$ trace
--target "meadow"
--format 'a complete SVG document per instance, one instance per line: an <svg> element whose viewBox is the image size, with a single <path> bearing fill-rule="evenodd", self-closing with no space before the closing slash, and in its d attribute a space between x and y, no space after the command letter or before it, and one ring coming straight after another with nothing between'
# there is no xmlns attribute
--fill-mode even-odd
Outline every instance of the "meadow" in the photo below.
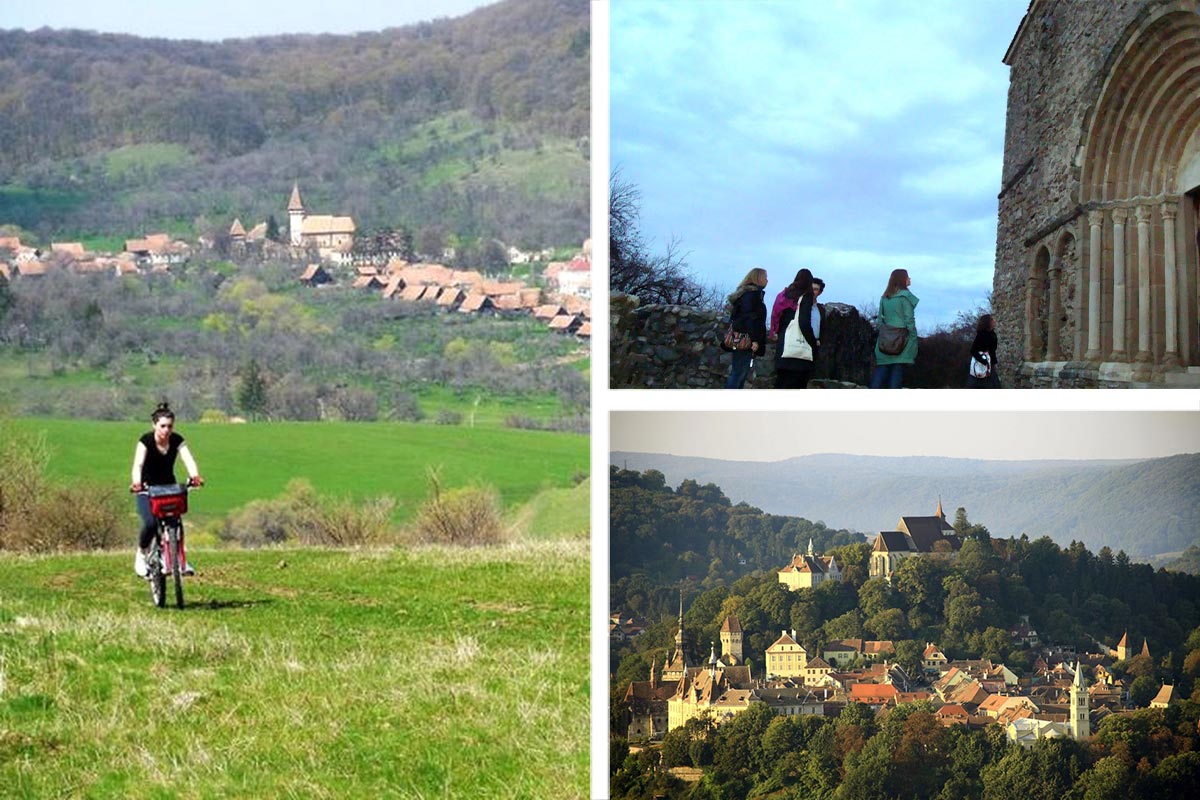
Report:
<svg viewBox="0 0 1200 800"><path fill-rule="evenodd" d="M588 776L588 556L586 539L465 550L435 546L410 550L220 550L206 554L201 572L187 584L189 604L184 610L152 608L144 582L132 577L126 553L31 556L0 553L0 795L17 798L74 797L180 798L271 797L529 798L586 796Z"/></svg>
<svg viewBox="0 0 1200 800"><path fill-rule="evenodd" d="M411 423L286 422L235 424L188 423L180 420L179 429L189 443L208 485L193 503L189 520L198 525L225 515L253 500L276 497L292 479L305 478L320 495L361 498L389 495L398 501L394 519L398 524L410 519L428 494L428 469L437 468L447 488L485 482L496 488L507 511L514 512L545 490L570 490L589 470L589 441L584 435L497 427ZM49 474L53 480L110 484L120 492L127 486L136 438L149 429L149 423L19 418L10 421L17 431L42 433L50 451ZM586 523L587 494L583 495L581 519Z"/></svg>

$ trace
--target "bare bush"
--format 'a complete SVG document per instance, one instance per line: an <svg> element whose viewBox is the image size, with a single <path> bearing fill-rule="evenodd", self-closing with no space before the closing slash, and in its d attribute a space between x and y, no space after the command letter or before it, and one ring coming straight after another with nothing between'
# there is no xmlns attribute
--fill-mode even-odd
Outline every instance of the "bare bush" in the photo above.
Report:
<svg viewBox="0 0 1200 800"><path fill-rule="evenodd" d="M391 418L396 420L417 422L423 419L425 415L416 397L406 392L400 392L393 397L392 404Z"/></svg>
<svg viewBox="0 0 1200 800"><path fill-rule="evenodd" d="M322 419L318 389L297 376L288 374L283 377L268 389L268 412L271 418L304 421L312 421Z"/></svg>
<svg viewBox="0 0 1200 800"><path fill-rule="evenodd" d="M265 545L282 543L288 540L297 526L297 518L292 501L286 498L253 501L228 516L218 534L219 538L228 542L234 542L246 548L257 548Z"/></svg>
<svg viewBox="0 0 1200 800"><path fill-rule="evenodd" d="M65 550L108 548L119 544L124 513L119 494L110 488L80 483L52 485L45 476L48 453L43 437L16 431L8 424L0 423L0 549L45 552Z"/></svg>
<svg viewBox="0 0 1200 800"><path fill-rule="evenodd" d="M437 424L444 425L460 425L463 420L463 413L454 410L442 408L438 410L435 420Z"/></svg>
<svg viewBox="0 0 1200 800"><path fill-rule="evenodd" d="M396 500L388 495L364 500L355 500L348 498L328 500L301 508L297 537L301 543L308 545L337 546L341 547L388 543L394 539L390 520L396 505Z"/></svg>
<svg viewBox="0 0 1200 800"><path fill-rule="evenodd" d="M350 421L374 421L378 419L379 413L379 405L378 400L374 393L358 387L346 387L337 389L332 399L333 404L340 414L343 420Z"/></svg>
<svg viewBox="0 0 1200 800"><path fill-rule="evenodd" d="M509 536L502 522L499 492L492 486L475 485L447 491L443 489L440 477L436 471L431 471L429 477L430 497L419 510L413 528L417 542L469 546L498 544L506 540Z"/></svg>
<svg viewBox="0 0 1200 800"><path fill-rule="evenodd" d="M290 482L281 496L275 499L254 501L229 516L219 535L223 540L236 542L248 548L294 540L306 545L329 546L356 546L387 543L394 539L391 517L396 505L395 499L386 496L364 500L320 498L307 480L297 479Z"/></svg>
<svg viewBox="0 0 1200 800"><path fill-rule="evenodd" d="M105 549L120 546L126 536L122 535L124 506L117 491L110 487L85 484L69 484L48 489L31 506L21 525L11 533L13 549L41 552Z"/></svg>

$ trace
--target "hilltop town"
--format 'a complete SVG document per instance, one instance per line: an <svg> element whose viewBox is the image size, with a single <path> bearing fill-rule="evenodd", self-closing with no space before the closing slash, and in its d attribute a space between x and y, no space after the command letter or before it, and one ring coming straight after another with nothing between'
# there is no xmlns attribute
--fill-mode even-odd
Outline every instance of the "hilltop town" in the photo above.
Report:
<svg viewBox="0 0 1200 800"><path fill-rule="evenodd" d="M521 278L486 277L480 269L455 269L436 262L416 261L412 248L397 237L377 236L373 242L357 236L353 217L309 213L296 182L288 199L286 240L280 230L272 231L274 217L246 228L239 217L234 219L223 242L202 236L191 242L160 232L126 240L121 252L92 252L79 241L53 241L45 248L26 243L18 236L0 236L0 277L10 280L36 279L56 270L87 275L133 276L168 273L185 265L195 255L223 250L234 260L270 258L299 264L295 277L304 286L321 287L341 284L357 290L377 293L381 298L428 304L447 312L496 315L531 315L556 332L585 341L590 338L591 244L588 239L568 261L552 261L553 250L530 253L511 246L504 251L507 266L546 261L537 285ZM454 250L446 247L439 255L454 258Z"/></svg>
<svg viewBox="0 0 1200 800"><path fill-rule="evenodd" d="M1077 542L1064 551L1047 538L994 538L959 509L951 523L938 500L934 514L902 516L893 527L854 544L820 525L768 516L746 506L730 507L716 488L684 481L677 494L656 486L658 476L613 472L614 541L625 546L627 518L641 533L657 530L662 548L680 553L679 529L714 558L708 575L654 583L657 568L616 577L610 595L612 797L794 796L1017 797L1008 781L1028 780L1036 762L1055 775L1041 796L1062 796L1069 787L1101 780L1090 773L1109 762L1127 786L1174 786L1167 774L1184 762L1194 771L1200 701L1200 625L1193 606L1200 584L1194 576L1152 570L1106 548L1094 556ZM809 539L770 570L747 570L747 549L761 559L765 543L778 554L788 529ZM636 503L653 486L655 511ZM740 533L734 544L709 532ZM674 602L673 619L663 618L667 602ZM741 569L741 576L727 583L723 575Z"/></svg>

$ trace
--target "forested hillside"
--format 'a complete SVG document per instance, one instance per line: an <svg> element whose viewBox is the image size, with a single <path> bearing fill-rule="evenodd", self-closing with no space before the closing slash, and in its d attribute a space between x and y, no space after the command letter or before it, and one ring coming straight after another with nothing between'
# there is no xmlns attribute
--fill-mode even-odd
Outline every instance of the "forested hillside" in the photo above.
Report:
<svg viewBox="0 0 1200 800"><path fill-rule="evenodd" d="M660 471L672 485L687 479L716 483L733 502L748 502L772 514L798 514L836 526L869 533L892 529L900 516L932 514L939 496L948 511L963 506L976 518L985 519L996 536L1048 535L1063 547L1078 539L1094 551L1106 546L1139 558L1182 551L1200 541L1200 496L1193 477L1200 468L1200 453L1131 462L1109 461L1037 461L1009 462L972 459L811 455L771 463L689 458L660 454L613 452L610 461L634 469Z"/></svg>
<svg viewBox="0 0 1200 800"><path fill-rule="evenodd" d="M282 215L293 180L299 180L314 212L352 215L362 230L403 226L418 236L495 237L523 247L576 244L588 235L589 9L585 0L506 0L465 16L354 36L277 36L220 42L174 41L78 31L0 31L0 224L14 223L44 238L129 233L161 228L197 234L226 229L234 216L256 221Z"/></svg>
<svg viewBox="0 0 1200 800"><path fill-rule="evenodd" d="M688 644L706 653L727 613L740 615L748 651L757 659L782 628L796 629L800 643L812 648L831 639L868 636L914 642L937 641L947 652L962 656L983 652L1021 664L1010 655L1006 630L1002 648L987 637L991 627L1013 625L1026 613L1038 631L1053 641L1087 646L1092 636L1114 643L1125 629L1149 639L1156 650L1178 647L1194 624L1200 581L1194 576L1157 570L1104 547L1094 554L1077 541L1062 549L1043 533L1013 538L992 537L986 518L965 515L960 532L967 541L953 563L921 558L906 560L890 582L868 578L869 543L800 518L770 516L743 504L733 507L717 486L686 481L674 490L664 484L661 473L610 470L612 607L658 624L637 640L640 653L669 646L675 633L681 587L684 593ZM793 552L803 551L811 535L815 552L836 556L846 580L790 593L779 583L777 573ZM707 573L684 566L695 562L702 553Z"/></svg>

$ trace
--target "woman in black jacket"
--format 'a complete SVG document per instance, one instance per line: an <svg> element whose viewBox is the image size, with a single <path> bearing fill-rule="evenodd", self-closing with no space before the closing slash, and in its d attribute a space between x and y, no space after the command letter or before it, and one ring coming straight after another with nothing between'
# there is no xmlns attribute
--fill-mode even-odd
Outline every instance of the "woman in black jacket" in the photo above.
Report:
<svg viewBox="0 0 1200 800"><path fill-rule="evenodd" d="M971 366L979 369L978 365L986 366L988 370L986 377L980 378L973 375L974 369L968 371L968 376L966 382L966 388L1001 388L998 376L998 366L996 354L998 338L995 332L995 322L992 314L984 314L979 319L977 325L977 334L971 346Z"/></svg>
<svg viewBox="0 0 1200 800"><path fill-rule="evenodd" d="M767 271L761 268L754 268L749 271L735 292L727 297L730 308L730 321L733 331L750 335L751 349L734 350L732 354L733 360L731 371L726 383L725 389L743 389L755 356L764 354L766 345L766 309L764 299L764 290L767 283Z"/></svg>
<svg viewBox="0 0 1200 800"><path fill-rule="evenodd" d="M798 299L797 308L786 308L781 314L779 321L779 331L776 348L776 389L805 389L813 373L813 368L819 345L819 312L817 308L812 275L808 269L801 269L787 291ZM788 330L794 319L798 319L797 324L801 333L812 349L813 358L809 360L783 356Z"/></svg>

